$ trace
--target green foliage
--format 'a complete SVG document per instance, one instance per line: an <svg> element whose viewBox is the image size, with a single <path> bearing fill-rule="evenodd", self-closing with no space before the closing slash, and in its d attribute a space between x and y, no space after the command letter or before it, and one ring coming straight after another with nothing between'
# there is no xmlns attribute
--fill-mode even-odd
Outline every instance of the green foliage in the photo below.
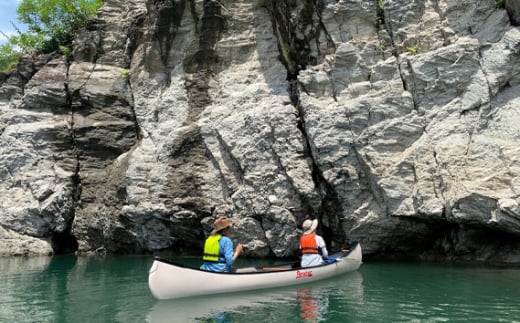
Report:
<svg viewBox="0 0 520 323"><path fill-rule="evenodd" d="M418 51L419 47L419 46L417 43L416 45L412 46L406 48L406 51L412 55L416 55Z"/></svg>
<svg viewBox="0 0 520 323"><path fill-rule="evenodd" d="M61 45L60 44L59 49L65 56L69 56L71 53L71 48L67 46Z"/></svg>
<svg viewBox="0 0 520 323"><path fill-rule="evenodd" d="M378 7L381 11L382 9L383 11L384 5L385 0L379 0L377 1Z"/></svg>
<svg viewBox="0 0 520 323"><path fill-rule="evenodd" d="M121 74L122 78L126 80L129 79L130 75L130 71L126 69L122 69L124 70L121 70Z"/></svg>
<svg viewBox="0 0 520 323"><path fill-rule="evenodd" d="M21 33L18 37L18 46L24 49L33 49L39 52L50 52L56 50L61 46L68 46L72 43L72 39L74 32L85 25L88 19L95 15L98 8L103 4L103 0L22 0L17 10L19 21L27 25L28 29L27 33Z"/></svg>
<svg viewBox="0 0 520 323"><path fill-rule="evenodd" d="M503 0L496 0L496 8L503 9L505 8L505 1Z"/></svg>
<svg viewBox="0 0 520 323"><path fill-rule="evenodd" d="M13 67L17 64L22 53L35 52L51 52L59 49L64 55L70 55L71 51L72 37L77 30L85 25L89 18L93 17L96 13L97 9L103 4L104 0L22 0L17 10L18 20L27 25L27 32L22 32L14 25L17 35L8 37L4 34L8 41L7 43L0 46L0 71L5 72L13 70Z"/></svg>
<svg viewBox="0 0 520 323"><path fill-rule="evenodd" d="M13 46L9 42L4 44L0 45L0 72L10 72L14 71L21 55L19 51L15 50Z"/></svg>

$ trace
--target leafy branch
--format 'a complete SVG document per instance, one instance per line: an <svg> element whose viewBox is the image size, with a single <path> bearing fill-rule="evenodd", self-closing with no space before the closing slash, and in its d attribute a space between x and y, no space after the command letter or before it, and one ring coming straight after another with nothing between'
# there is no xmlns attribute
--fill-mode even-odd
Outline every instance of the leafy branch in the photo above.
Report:
<svg viewBox="0 0 520 323"><path fill-rule="evenodd" d="M8 37L8 42L0 47L0 71L6 71L12 63L12 59L17 55L28 52L45 53L51 52L62 48L70 48L72 43L74 33L79 29L85 26L88 20L94 16L105 0L22 0L17 10L18 20L27 26L27 32L22 32L15 26L18 35Z"/></svg>

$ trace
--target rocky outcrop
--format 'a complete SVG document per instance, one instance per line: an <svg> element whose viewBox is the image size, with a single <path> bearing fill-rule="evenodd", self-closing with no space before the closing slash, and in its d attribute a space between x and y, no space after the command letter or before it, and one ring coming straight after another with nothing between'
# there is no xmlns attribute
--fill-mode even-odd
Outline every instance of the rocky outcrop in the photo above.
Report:
<svg viewBox="0 0 520 323"><path fill-rule="evenodd" d="M72 56L27 57L19 66L18 72L0 77L0 247L2 255L77 252L141 253L167 250L198 253L216 215L228 215L234 222L233 238L244 243L248 256L295 256L303 219L317 217L330 249L340 248L352 240L359 240L368 256L520 263L519 151L520 36L518 7L510 0L501 9L495 1L443 0L332 1L258 0L229 1L219 0L107 0L94 21L76 35Z"/></svg>

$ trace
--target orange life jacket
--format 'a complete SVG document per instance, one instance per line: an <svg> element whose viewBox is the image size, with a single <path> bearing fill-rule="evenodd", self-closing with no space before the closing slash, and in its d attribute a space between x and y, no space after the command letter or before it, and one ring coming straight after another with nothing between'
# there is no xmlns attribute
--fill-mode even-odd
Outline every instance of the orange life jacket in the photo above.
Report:
<svg viewBox="0 0 520 323"><path fill-rule="evenodd" d="M300 239L300 243L301 253L304 254L316 254L318 253L318 249L315 237L315 233L313 232L311 233L302 235Z"/></svg>

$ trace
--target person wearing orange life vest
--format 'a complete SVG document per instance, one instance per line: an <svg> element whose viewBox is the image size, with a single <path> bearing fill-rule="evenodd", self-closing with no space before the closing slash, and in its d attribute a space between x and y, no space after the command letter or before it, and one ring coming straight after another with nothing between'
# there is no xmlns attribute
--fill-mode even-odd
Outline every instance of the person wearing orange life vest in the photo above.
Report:
<svg viewBox="0 0 520 323"><path fill-rule="evenodd" d="M232 240L228 237L231 226L231 221L224 217L220 217L215 220L213 230L210 235L205 241L203 258L204 262L200 268L204 270L222 272L230 272L234 260L239 256L243 249L242 244L238 244L234 251Z"/></svg>
<svg viewBox="0 0 520 323"><path fill-rule="evenodd" d="M308 267L315 266L323 264L328 256L328 252L324 241L322 237L316 234L316 230L318 223L318 219L310 220L309 219L304 221L302 228L303 228L304 232L300 239L300 250L302 254L301 261L301 267Z"/></svg>

